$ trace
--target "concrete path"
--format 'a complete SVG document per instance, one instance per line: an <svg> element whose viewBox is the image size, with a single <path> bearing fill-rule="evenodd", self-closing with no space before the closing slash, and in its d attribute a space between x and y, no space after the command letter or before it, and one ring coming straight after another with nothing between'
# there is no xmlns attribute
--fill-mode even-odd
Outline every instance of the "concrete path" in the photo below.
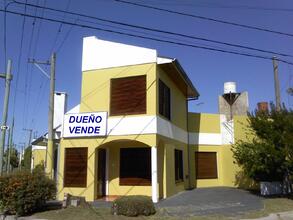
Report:
<svg viewBox="0 0 293 220"><path fill-rule="evenodd" d="M241 219L244 220L293 220L293 211L289 211L291 212L286 212L278 213L270 214L269 216L265 217L258 218L254 219Z"/></svg>
<svg viewBox="0 0 293 220"><path fill-rule="evenodd" d="M238 189L226 187L217 187L213 188L206 188L196 189L189 191L185 191L168 198L159 202L156 206L163 209L163 213L164 215L185 217L197 215L224 214L222 215L234 216L249 211L262 209L263 205L262 198L252 194L246 191Z"/></svg>

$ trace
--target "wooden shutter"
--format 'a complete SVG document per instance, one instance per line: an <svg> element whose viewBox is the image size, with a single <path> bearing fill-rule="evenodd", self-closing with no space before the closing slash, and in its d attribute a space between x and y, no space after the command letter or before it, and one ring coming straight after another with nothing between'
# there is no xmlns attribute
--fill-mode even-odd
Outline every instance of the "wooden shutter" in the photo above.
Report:
<svg viewBox="0 0 293 220"><path fill-rule="evenodd" d="M184 181L183 180L183 155L182 150L177 150L176 148L174 153L175 157L175 181L178 182Z"/></svg>
<svg viewBox="0 0 293 220"><path fill-rule="evenodd" d="M165 85L160 79L159 82L159 113L165 117L170 120L170 88Z"/></svg>
<svg viewBox="0 0 293 220"><path fill-rule="evenodd" d="M88 148L65 148L65 155L64 176L64 187L86 187L87 185L87 166Z"/></svg>
<svg viewBox="0 0 293 220"><path fill-rule="evenodd" d="M216 152L197 152L195 153L196 169L196 178L199 179L214 179L218 178L217 169L217 156Z"/></svg>
<svg viewBox="0 0 293 220"><path fill-rule="evenodd" d="M111 79L111 96L110 111L110 115L114 115L135 114L146 114L146 77L144 74L143 76L139 76L120 78Z"/></svg>

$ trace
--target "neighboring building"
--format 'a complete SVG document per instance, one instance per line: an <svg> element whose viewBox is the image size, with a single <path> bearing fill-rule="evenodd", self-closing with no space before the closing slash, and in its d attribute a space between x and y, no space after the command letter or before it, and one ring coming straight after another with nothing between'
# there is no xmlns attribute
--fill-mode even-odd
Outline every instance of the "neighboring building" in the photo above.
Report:
<svg viewBox="0 0 293 220"><path fill-rule="evenodd" d="M81 103L73 111L65 114L62 133L60 141L58 161L58 199L63 200L64 192L83 197L90 201L106 196L139 195L151 196L153 201L168 197L186 189L197 187L222 186L237 186L237 176L239 169L233 162L231 146L234 141L245 137L243 128L246 121L246 116L235 116L229 121L226 115L218 114L187 113L188 99L197 99L199 94L180 64L176 59L159 57L156 50L100 40L95 37L85 37L83 43Z"/></svg>

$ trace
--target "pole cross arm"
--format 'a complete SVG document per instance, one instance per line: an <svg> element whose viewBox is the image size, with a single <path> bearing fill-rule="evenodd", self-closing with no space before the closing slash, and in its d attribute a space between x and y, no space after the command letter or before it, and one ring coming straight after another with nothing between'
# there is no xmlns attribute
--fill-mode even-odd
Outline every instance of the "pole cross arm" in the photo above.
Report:
<svg viewBox="0 0 293 220"><path fill-rule="evenodd" d="M11 74L0 74L0 78L4 78L8 80L12 80L13 79L13 75Z"/></svg>

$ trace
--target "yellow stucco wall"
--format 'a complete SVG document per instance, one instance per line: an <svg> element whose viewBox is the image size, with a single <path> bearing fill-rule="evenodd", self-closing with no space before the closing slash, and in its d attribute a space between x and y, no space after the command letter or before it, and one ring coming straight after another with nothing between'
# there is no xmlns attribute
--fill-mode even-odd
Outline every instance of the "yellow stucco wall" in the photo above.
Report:
<svg viewBox="0 0 293 220"><path fill-rule="evenodd" d="M222 186L226 186L237 187L242 185L243 181L240 176L241 176L241 171L237 164L234 162L233 153L231 150L232 145L192 145L191 148L190 158L191 164L191 177L194 181L195 187L205 187ZM191 132L198 133L221 133L220 122L220 114L189 113L189 128ZM217 152L217 161L218 179L196 179L195 152ZM247 140L247 116L234 116L234 136L235 140Z"/></svg>
<svg viewBox="0 0 293 220"><path fill-rule="evenodd" d="M32 151L33 163L33 168L34 168L39 164L44 164L45 161L46 151L45 149L36 149Z"/></svg>
<svg viewBox="0 0 293 220"><path fill-rule="evenodd" d="M82 88L81 95L80 112L86 112L105 111L109 112L110 108L110 84L112 78L117 78L128 77L133 76L146 75L147 103L147 115L156 115L156 104L157 100L156 91L157 84L156 75L156 63L149 63L151 64L146 64L120 67L104 69L87 71L83 72L82 77Z"/></svg>
<svg viewBox="0 0 293 220"><path fill-rule="evenodd" d="M58 199L62 200L65 192L73 195L80 196L84 196L87 201L92 201L97 198L98 194L97 189L97 154L96 150L98 147L109 148L109 160L110 164L109 171L109 191L110 195L134 195L136 194L151 195L150 187L145 188L140 186L119 186L119 147L124 147L156 146L156 135L130 135L126 136L109 136L105 138L89 138L67 139L61 139L60 159L58 177ZM63 187L64 163L64 148L71 148L73 147L88 147L88 159L87 186L86 188L78 187Z"/></svg>
<svg viewBox="0 0 293 220"><path fill-rule="evenodd" d="M165 73L158 65L157 70L159 79L160 79L170 88L171 98L171 122L180 128L186 131L187 130L186 123L187 122L186 117L187 112L186 111L186 98L185 96L177 86L170 78L167 73ZM159 115L159 111L157 107L157 115Z"/></svg>
<svg viewBox="0 0 293 220"><path fill-rule="evenodd" d="M218 114L198 113L193 113L189 112L188 116L189 132L200 133L219 133L221 132L220 127L220 115Z"/></svg>

